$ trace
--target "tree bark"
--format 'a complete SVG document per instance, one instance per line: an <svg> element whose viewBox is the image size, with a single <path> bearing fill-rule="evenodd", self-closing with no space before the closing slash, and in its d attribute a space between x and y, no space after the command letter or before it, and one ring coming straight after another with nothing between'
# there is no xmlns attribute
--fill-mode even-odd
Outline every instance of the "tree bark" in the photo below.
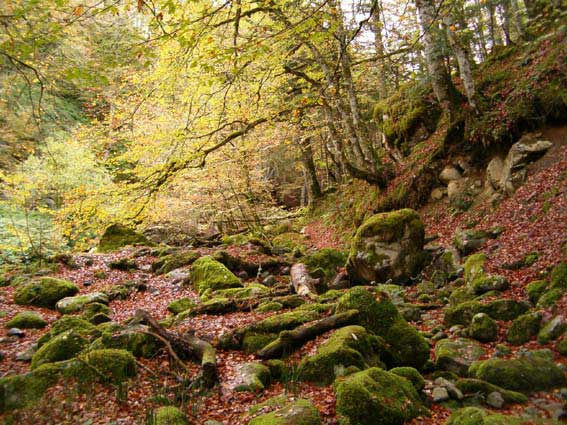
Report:
<svg viewBox="0 0 567 425"><path fill-rule="evenodd" d="M260 350L257 354L261 359L271 359L281 357L290 353L295 349L300 347L308 341L315 339L318 336L330 330L357 323L358 317L358 310L348 310L348 311L327 317L319 320L311 324L304 325L290 331L282 331L277 339Z"/></svg>
<svg viewBox="0 0 567 425"><path fill-rule="evenodd" d="M319 283L319 279L314 279L310 276L308 271L306 265L302 263L295 263L291 268L290 274L291 282L295 290L298 295L305 296L316 295L315 285Z"/></svg>
<svg viewBox="0 0 567 425"><path fill-rule="evenodd" d="M172 350L178 355L181 360L195 360L201 363L201 372L196 381L205 388L212 388L218 381L218 377L216 363L216 355L215 350L212 345L205 341L200 339L193 335L187 334L180 336L169 332L164 328L145 310L140 309L135 312L134 321L146 324L157 335L163 340L167 341Z"/></svg>
<svg viewBox="0 0 567 425"><path fill-rule="evenodd" d="M313 151L310 138L305 138L300 144L301 160L305 173L308 190L308 203L310 203L314 200L320 198L322 195L322 191L317 175L315 164L313 158Z"/></svg>

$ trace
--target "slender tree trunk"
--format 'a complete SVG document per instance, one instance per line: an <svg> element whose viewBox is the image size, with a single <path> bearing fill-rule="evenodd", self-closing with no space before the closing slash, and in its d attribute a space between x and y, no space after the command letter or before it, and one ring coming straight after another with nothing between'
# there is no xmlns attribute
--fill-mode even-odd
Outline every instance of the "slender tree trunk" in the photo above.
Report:
<svg viewBox="0 0 567 425"><path fill-rule="evenodd" d="M444 56L442 43L443 39L439 28L438 13L433 0L416 0L416 5L419 13L422 29L426 63L429 76L435 96L442 107L444 111L452 115L455 89L446 68L444 64Z"/></svg>
<svg viewBox="0 0 567 425"><path fill-rule="evenodd" d="M501 38L497 27L496 14L496 8L494 0L488 0L486 3L486 7L489 16L488 23L489 32L493 48L503 44L503 42Z"/></svg>
<svg viewBox="0 0 567 425"><path fill-rule="evenodd" d="M510 20L511 16L510 7L510 0L502 0L500 7L501 14L502 20L502 27L504 35L504 40L506 45L512 44L512 40L510 32Z"/></svg>
<svg viewBox="0 0 567 425"><path fill-rule="evenodd" d="M308 192L308 203L310 203L314 200L320 198L322 194L321 188L317 176L315 164L313 158L313 152L310 138L307 138L300 142L301 158L302 163L305 173Z"/></svg>
<svg viewBox="0 0 567 425"><path fill-rule="evenodd" d="M378 97L381 99L388 97L388 92L386 74L385 58L383 58L385 50L383 41L381 13L381 2L377 0L377 6L371 21L372 29L374 36L374 44L376 56L378 57L376 64L376 74L378 85Z"/></svg>
<svg viewBox="0 0 567 425"><path fill-rule="evenodd" d="M509 0L512 18L517 35L519 40L523 40L525 37L525 32L522 20L521 12L520 12L517 0Z"/></svg>

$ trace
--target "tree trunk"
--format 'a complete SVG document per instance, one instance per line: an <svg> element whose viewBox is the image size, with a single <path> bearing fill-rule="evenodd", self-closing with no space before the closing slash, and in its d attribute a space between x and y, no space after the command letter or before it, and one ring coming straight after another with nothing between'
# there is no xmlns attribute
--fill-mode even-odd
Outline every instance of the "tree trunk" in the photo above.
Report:
<svg viewBox="0 0 567 425"><path fill-rule="evenodd" d="M357 323L358 317L358 310L348 310L348 311L327 317L310 324L303 325L291 331L282 331L277 339L260 350L257 354L261 359L269 359L278 358L291 353L295 349L300 347L307 342L328 331L334 329Z"/></svg>
<svg viewBox="0 0 567 425"><path fill-rule="evenodd" d="M443 110L451 116L453 111L456 91L444 64L443 41L442 35L439 28L438 13L433 0L416 0L416 5L419 13L423 35L424 46L427 69L434 93Z"/></svg>
<svg viewBox="0 0 567 425"><path fill-rule="evenodd" d="M300 142L301 160L304 169L308 191L308 204L321 197L322 193L321 187L317 175L315 164L313 158L313 152L310 138L306 138Z"/></svg>
<svg viewBox="0 0 567 425"><path fill-rule="evenodd" d="M517 0L509 0L510 4L510 7L512 15L512 20L518 36L519 41L525 39L525 32L522 20L521 12L520 12Z"/></svg>
<svg viewBox="0 0 567 425"><path fill-rule="evenodd" d="M510 0L502 0L500 7L502 20L502 25L504 36L504 40L506 45L512 44L512 40L510 32L510 23L511 15L510 4Z"/></svg>
<svg viewBox="0 0 567 425"><path fill-rule="evenodd" d="M314 279L310 276L308 271L306 265L302 263L295 263L291 268L290 274L291 282L297 294L303 296L316 295L315 285L319 283L319 279Z"/></svg>

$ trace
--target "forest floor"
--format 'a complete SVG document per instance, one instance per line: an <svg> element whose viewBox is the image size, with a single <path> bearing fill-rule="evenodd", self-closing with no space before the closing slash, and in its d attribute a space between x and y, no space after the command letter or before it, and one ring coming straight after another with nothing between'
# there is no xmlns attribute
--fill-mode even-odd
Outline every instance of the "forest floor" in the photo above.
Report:
<svg viewBox="0 0 567 425"><path fill-rule="evenodd" d="M152 359L138 359L138 376L128 384L126 396L109 385L93 384L87 392L80 392L69 382L52 387L37 405L0 417L18 424L146 424L153 410L163 404L166 399L182 405L191 423L203 424L208 420L216 420L228 425L249 423L249 408L276 395L283 394L290 399L307 398L319 409L325 424L336 424L333 386L318 386L295 380L273 383L261 393L237 392L232 391L237 365L257 359L255 355L231 350L217 350L219 385L206 394L183 393L180 382L198 373L198 365L190 365L190 371L179 368L165 349ZM439 234L436 244L449 245L457 228L487 229L500 225L505 231L497 238L488 242L482 249L488 256L488 271L506 276L512 285L503 295L526 300L525 285L536 278L550 266L567 259L566 241L567 227L567 146L560 145L530 168L528 181L511 197L502 202L495 210L482 205L459 215L449 215L445 201L426 206L421 212L429 234ZM69 280L80 286L80 294L90 293L127 281L145 282L147 290L130 295L128 299L110 301L112 321L122 322L133 316L137 309L146 309L157 319L166 319L168 303L187 296L197 302L199 298L192 288L172 283L172 279L152 273L150 267L155 258L148 255L133 257L134 248L110 254L79 254L75 258L78 268L61 267L54 276ZM223 333L286 310L261 314L252 311L190 317L167 330L182 333L192 329L198 337L213 342ZM40 330L26 330L23 338L3 338L0 349L6 357L0 363L0 375L28 372L30 363L15 360L16 354L24 351L48 330L49 326ZM4 287L0 295L1 327L17 312L28 310L38 311L50 324L61 315L50 309L16 305L12 302L14 287ZM319 221L308 226L304 231L312 247L338 247L340 238ZM563 403L557 391L531 394L529 406L537 410L543 418L549 415L548 407ZM443 323L443 310L439 308L426 311L421 321L412 324L421 330L428 331ZM413 419L412 424L442 424L451 412L438 404L431 404L431 416ZM288 360L295 364L303 354L313 354L318 346L327 339L331 332L327 332L304 346ZM503 265L521 259L530 252L538 252L538 259L533 265L515 271L504 269ZM109 269L109 263L119 258L134 258L139 269L130 272ZM505 343L505 334L511 322L500 322L499 340L483 344L489 358L497 344ZM248 260L258 260L258 253L250 247L228 247L231 253ZM542 346L533 341L520 347L511 346L511 357L520 348L553 348L553 344ZM500 412L520 413L527 409L525 405L513 405ZM559 302L559 311L567 311L567 293ZM567 365L567 359L555 353L555 361ZM202 254L212 253L215 248L202 248ZM282 281L286 276L276 275ZM409 286L407 294L415 289Z"/></svg>

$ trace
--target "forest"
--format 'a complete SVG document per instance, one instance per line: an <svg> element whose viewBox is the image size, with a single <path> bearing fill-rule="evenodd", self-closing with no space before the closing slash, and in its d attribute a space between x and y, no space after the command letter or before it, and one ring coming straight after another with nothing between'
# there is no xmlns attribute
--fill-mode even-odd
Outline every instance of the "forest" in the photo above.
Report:
<svg viewBox="0 0 567 425"><path fill-rule="evenodd" d="M567 420L567 0L1 0L0 5L0 424L158 425L559 425Z"/></svg>

